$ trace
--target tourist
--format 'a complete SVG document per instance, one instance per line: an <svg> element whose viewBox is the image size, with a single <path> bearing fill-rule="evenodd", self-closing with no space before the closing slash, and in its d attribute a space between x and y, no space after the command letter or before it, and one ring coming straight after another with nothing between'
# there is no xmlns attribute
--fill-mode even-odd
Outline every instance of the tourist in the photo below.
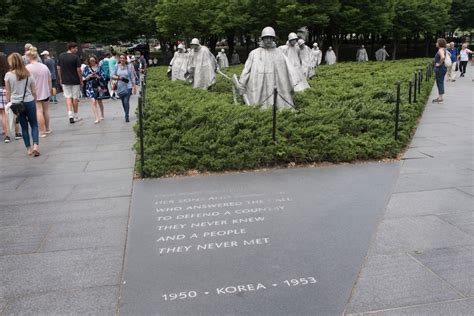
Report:
<svg viewBox="0 0 474 316"><path fill-rule="evenodd" d="M25 47L25 52L23 56L22 57L24 63L26 66L29 62L29 60L27 56L27 53L32 46L33 48L33 45L29 43L27 43L26 45L25 43L24 49ZM37 61L40 63L42 63L42 61L40 57L38 55Z"/></svg>
<svg viewBox="0 0 474 316"><path fill-rule="evenodd" d="M26 68L33 78L34 80L36 91L36 113L40 137L45 137L53 131L50 129L49 106L49 98L51 95L52 83L51 74L47 66L38 62L37 59L38 54L36 47L31 47L27 54L29 62Z"/></svg>
<svg viewBox="0 0 474 316"><path fill-rule="evenodd" d="M367 62L368 60L368 55L364 45L362 45L361 48L358 49L356 55L356 61L359 62Z"/></svg>
<svg viewBox="0 0 474 316"><path fill-rule="evenodd" d="M9 66L8 63L7 58L4 54L0 54L0 108L1 122L2 128L4 135L4 142L9 144L10 140L10 135L9 124L7 124L7 119L6 104L7 106L6 98L6 94L5 83L4 79L6 74L9 70Z"/></svg>
<svg viewBox="0 0 474 316"><path fill-rule="evenodd" d="M56 88L57 84L56 63L54 59L50 57L50 55L49 51L45 50L40 54L42 55L44 59L44 63L48 68L51 74L52 87L51 91L51 95L50 102L54 102L56 104L58 103L56 94L57 94Z"/></svg>
<svg viewBox="0 0 474 316"><path fill-rule="evenodd" d="M58 67L57 65L58 71L59 81L62 86L64 96L66 100L69 122L72 124L81 120L78 114L80 90L81 90L81 85L83 85L81 73L81 60L77 55L78 47L76 43L69 43L67 52L63 53L59 56Z"/></svg>
<svg viewBox="0 0 474 316"><path fill-rule="evenodd" d="M225 69L229 67L229 62L226 54L224 49L221 49L221 50L218 54L216 58L220 69Z"/></svg>
<svg viewBox="0 0 474 316"><path fill-rule="evenodd" d="M85 95L92 100L92 109L95 119L94 123L96 124L103 120L104 120L104 108L102 100L99 94L101 87L106 87L105 79L105 75L103 70L98 64L97 57L91 54L87 60L87 64L82 75L85 88ZM96 107L99 106L99 109Z"/></svg>
<svg viewBox="0 0 474 316"><path fill-rule="evenodd" d="M190 75L189 80L191 81L194 88L207 89L216 83L215 74L218 68L217 61L215 57L209 50L206 46L201 45L197 38L193 38L190 44L191 50L190 59L188 65L188 72Z"/></svg>
<svg viewBox="0 0 474 316"><path fill-rule="evenodd" d="M466 72L467 64L469 60L469 54L471 54L474 52L469 49L468 50L468 45L469 44L465 43L463 45L462 43L462 48L460 51L458 59L459 59L460 63L459 67L461 72L460 77L464 77Z"/></svg>
<svg viewBox="0 0 474 316"><path fill-rule="evenodd" d="M448 44L447 50L451 59L452 63L451 66L447 67L447 81L450 81L455 82L456 75L455 73L458 66L457 61L457 57L458 51L456 47L455 49L455 44L456 43L452 42Z"/></svg>
<svg viewBox="0 0 474 316"><path fill-rule="evenodd" d="M331 65L335 64L337 59L335 53L330 45L326 53L325 57L325 61L327 65Z"/></svg>
<svg viewBox="0 0 474 316"><path fill-rule="evenodd" d="M275 43L276 37L275 30L271 27L266 27L262 30L260 47L251 51L246 62L239 81L241 90L240 92L246 104L262 105L264 109L274 106L274 89L277 89L276 108L292 108L294 104L292 94L296 85L291 74L292 66L281 49L277 48Z"/></svg>
<svg viewBox="0 0 474 316"><path fill-rule="evenodd" d="M172 76L170 76L172 81L179 80L185 81L186 80L185 75L187 71L189 59L189 55L190 54L186 53L185 47L182 43L178 45L178 50L174 55L173 59L172 59L168 68L168 72Z"/></svg>
<svg viewBox="0 0 474 316"><path fill-rule="evenodd" d="M115 68L113 74L110 78L117 80L117 94L121 100L124 111L125 117L125 122L130 122L129 117L130 101L131 93L136 94L137 88L135 81L136 76L135 71L133 66L127 63L127 56L124 54L120 54L119 61L118 65Z"/></svg>
<svg viewBox="0 0 474 316"><path fill-rule="evenodd" d="M11 70L5 74L6 101L15 104L23 102L25 109L25 111L19 114L19 120L21 125L23 138L28 155L36 157L40 155L39 148L39 140L38 127L35 102L35 85L33 77L29 73L25 66L21 55L17 53L13 53L8 56L8 62ZM31 147L28 123L31 128L31 134L33 141L33 145Z"/></svg>
<svg viewBox="0 0 474 316"><path fill-rule="evenodd" d="M117 65L118 60L117 62L116 53L114 52L112 52L110 58L108 59L109 67L109 78L111 78L113 74L113 72ZM117 99L116 90L113 89L112 84L112 80L110 80L109 83L109 91L112 91L111 96L112 99Z"/></svg>
<svg viewBox="0 0 474 316"><path fill-rule="evenodd" d="M298 45L297 46L298 41L298 37L295 32L288 35L288 40L286 44L279 47L287 58L292 66L290 70L294 82L296 82L297 87L295 87L296 91L302 91L309 87L306 78L303 71L301 55L301 51Z"/></svg>
<svg viewBox="0 0 474 316"><path fill-rule="evenodd" d="M99 62L99 67L102 69L104 77L103 79L108 87L109 87L110 75L110 71L109 64L110 53L107 53L103 59ZM107 89L110 90L109 88Z"/></svg>
<svg viewBox="0 0 474 316"><path fill-rule="evenodd" d="M444 87L444 80L447 70L445 65L446 49L447 43L444 38L439 38L436 43L437 51L434 58L434 67L435 77L439 95L438 98L432 100L433 103L443 103L443 96L445 92Z"/></svg>
<svg viewBox="0 0 474 316"><path fill-rule="evenodd" d="M375 56L377 61L385 61L388 56L389 58L389 55L387 51L386 52L386 47L384 44L383 47L376 51Z"/></svg>

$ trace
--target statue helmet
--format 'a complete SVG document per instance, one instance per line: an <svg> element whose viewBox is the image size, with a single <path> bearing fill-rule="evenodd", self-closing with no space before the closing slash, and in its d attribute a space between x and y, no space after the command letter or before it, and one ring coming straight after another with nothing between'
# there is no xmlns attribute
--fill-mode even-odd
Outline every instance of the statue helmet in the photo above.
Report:
<svg viewBox="0 0 474 316"><path fill-rule="evenodd" d="M261 38L266 37L271 37L276 38L276 34L274 29L273 28L268 26L263 29L261 34Z"/></svg>
<svg viewBox="0 0 474 316"><path fill-rule="evenodd" d="M181 42L178 46L178 49L185 49L185 47Z"/></svg>
<svg viewBox="0 0 474 316"><path fill-rule="evenodd" d="M315 43L314 42L313 47L318 47L318 45L319 44Z"/></svg>
<svg viewBox="0 0 474 316"><path fill-rule="evenodd" d="M288 35L288 40L290 41L296 39L298 39L298 37L296 33L293 32Z"/></svg>
<svg viewBox="0 0 474 316"><path fill-rule="evenodd" d="M200 45L200 43L198 39L197 38L193 38L191 41L190 45Z"/></svg>
<svg viewBox="0 0 474 316"><path fill-rule="evenodd" d="M298 45L300 46L306 43L305 42L303 39L299 39L298 41Z"/></svg>
<svg viewBox="0 0 474 316"><path fill-rule="evenodd" d="M224 53L225 51L225 49L221 49L221 52Z"/></svg>

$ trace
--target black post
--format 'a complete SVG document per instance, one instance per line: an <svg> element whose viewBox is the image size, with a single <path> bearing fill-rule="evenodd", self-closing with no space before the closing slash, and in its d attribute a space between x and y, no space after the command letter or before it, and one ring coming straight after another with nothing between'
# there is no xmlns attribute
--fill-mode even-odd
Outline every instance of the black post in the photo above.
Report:
<svg viewBox="0 0 474 316"><path fill-rule="evenodd" d="M413 103L412 102L412 87L413 85L412 80L409 80L409 104Z"/></svg>
<svg viewBox="0 0 474 316"><path fill-rule="evenodd" d="M398 140L399 119L400 109L400 81L398 81L397 84L397 98L396 102L395 125L395 140Z"/></svg>
<svg viewBox="0 0 474 316"><path fill-rule="evenodd" d="M427 82L429 79L428 66L426 67L425 76L425 81Z"/></svg>
<svg viewBox="0 0 474 316"><path fill-rule="evenodd" d="M274 95L273 110L272 117L273 115L273 120L272 137L273 141L276 141L276 130L277 106L276 107L278 94L276 87L274 90Z"/></svg>
<svg viewBox="0 0 474 316"><path fill-rule="evenodd" d="M417 87L418 83L417 82L418 80L416 72L415 71L414 79L413 96L413 102L416 103L417 91Z"/></svg>
<svg viewBox="0 0 474 316"><path fill-rule="evenodd" d="M141 178L144 178L144 166L145 162L144 149L144 144L143 137L144 139L143 132L143 100L141 94L138 99L139 119L139 130L140 150L140 167L141 165L140 172Z"/></svg>
<svg viewBox="0 0 474 316"><path fill-rule="evenodd" d="M418 93L420 96L421 92L421 88L422 78L421 70L419 70L418 73Z"/></svg>

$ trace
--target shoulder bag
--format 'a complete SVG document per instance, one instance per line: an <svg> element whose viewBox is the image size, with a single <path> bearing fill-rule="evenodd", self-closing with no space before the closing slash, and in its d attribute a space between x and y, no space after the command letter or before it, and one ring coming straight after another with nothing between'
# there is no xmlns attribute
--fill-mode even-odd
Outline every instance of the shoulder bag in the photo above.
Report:
<svg viewBox="0 0 474 316"><path fill-rule="evenodd" d="M24 99L26 94L28 82L28 78L27 76L26 80L24 92L22 100L20 103L12 103L11 107L10 108L15 115L18 116L26 111L26 109L24 103Z"/></svg>

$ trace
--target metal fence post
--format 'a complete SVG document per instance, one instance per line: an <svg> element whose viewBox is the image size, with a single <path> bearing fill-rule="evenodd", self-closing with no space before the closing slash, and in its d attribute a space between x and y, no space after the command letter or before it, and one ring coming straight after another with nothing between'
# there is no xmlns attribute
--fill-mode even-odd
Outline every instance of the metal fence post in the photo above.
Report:
<svg viewBox="0 0 474 316"><path fill-rule="evenodd" d="M144 142L143 137L144 139L143 130L143 102L142 95L140 95L138 99L139 120L139 131L140 151L140 174L141 178L144 178L144 166L145 162L144 149Z"/></svg>
<svg viewBox="0 0 474 316"><path fill-rule="evenodd" d="M411 79L409 81L409 85L408 89L409 87L408 93L409 95L408 96L409 104L413 103L412 102L412 89L413 83Z"/></svg>
<svg viewBox="0 0 474 316"><path fill-rule="evenodd" d="M395 130L394 137L395 135L395 140L398 140L399 136L398 134L399 124L400 105L401 100L400 99L400 81L398 81L397 84L397 98L396 103L395 122Z"/></svg>
<svg viewBox="0 0 474 316"><path fill-rule="evenodd" d="M420 96L421 92L421 85L423 81L422 79L422 75L421 70L418 70L418 93Z"/></svg>
<svg viewBox="0 0 474 316"><path fill-rule="evenodd" d="M413 95L413 102L416 103L417 92L417 88L418 82L417 84L418 79L417 74L415 71L414 78Z"/></svg>
<svg viewBox="0 0 474 316"><path fill-rule="evenodd" d="M277 101L278 93L276 88L274 88L274 98L272 114L273 120L272 133L272 137L273 141L276 141L276 131L277 107Z"/></svg>

